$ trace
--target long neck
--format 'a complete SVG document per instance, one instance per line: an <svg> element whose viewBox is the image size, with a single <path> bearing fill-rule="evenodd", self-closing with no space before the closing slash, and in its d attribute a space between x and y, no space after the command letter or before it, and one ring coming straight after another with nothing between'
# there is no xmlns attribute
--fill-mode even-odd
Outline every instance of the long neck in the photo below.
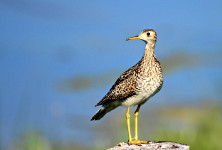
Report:
<svg viewBox="0 0 222 150"><path fill-rule="evenodd" d="M151 40L147 43L146 44L144 54L142 58L142 61L146 61L146 62L151 60L153 60L151 59L155 57L154 52L154 51L156 40Z"/></svg>

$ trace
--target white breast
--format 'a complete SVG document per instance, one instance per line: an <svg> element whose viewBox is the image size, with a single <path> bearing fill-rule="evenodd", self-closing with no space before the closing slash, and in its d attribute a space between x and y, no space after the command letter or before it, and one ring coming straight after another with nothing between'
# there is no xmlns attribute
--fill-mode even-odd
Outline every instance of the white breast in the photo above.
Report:
<svg viewBox="0 0 222 150"><path fill-rule="evenodd" d="M149 98L156 94L157 91L158 93L159 86L161 89L162 84L159 83L154 81L152 81L149 83L153 86L149 86L149 88L140 88L144 90L139 91L139 93L138 94L128 98L124 101L123 101L121 105L124 106L128 106L126 107L133 106L145 103ZM152 82L153 84L150 83Z"/></svg>
<svg viewBox="0 0 222 150"><path fill-rule="evenodd" d="M131 97L130 97L124 101L121 105L124 106L128 106L126 107L138 105L143 103L149 99L150 94L146 92L143 92L138 95L135 95Z"/></svg>

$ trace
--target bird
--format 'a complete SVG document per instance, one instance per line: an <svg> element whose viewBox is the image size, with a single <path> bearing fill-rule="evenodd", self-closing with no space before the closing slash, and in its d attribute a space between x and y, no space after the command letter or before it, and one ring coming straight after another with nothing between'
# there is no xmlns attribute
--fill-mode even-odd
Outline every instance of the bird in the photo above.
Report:
<svg viewBox="0 0 222 150"><path fill-rule="evenodd" d="M123 106L127 107L126 118L127 127L128 131L128 138L129 136L128 143L130 145L139 145L144 144L149 142L147 141L143 141L139 140L138 135L138 117L140 108L144 103L161 90L163 83L163 78L162 69L160 63L157 59L154 53L155 43L156 45L157 36L156 32L152 29L143 29L138 36L134 36L126 39L126 40L139 39L145 42L145 48L144 53L142 57L139 62L130 68L126 71L118 78L109 91L95 106L101 105L101 107L91 119L91 120L100 120L105 114L118 107ZM135 122L135 134L133 139L131 135L130 122L130 106L137 106L136 110L134 114Z"/></svg>

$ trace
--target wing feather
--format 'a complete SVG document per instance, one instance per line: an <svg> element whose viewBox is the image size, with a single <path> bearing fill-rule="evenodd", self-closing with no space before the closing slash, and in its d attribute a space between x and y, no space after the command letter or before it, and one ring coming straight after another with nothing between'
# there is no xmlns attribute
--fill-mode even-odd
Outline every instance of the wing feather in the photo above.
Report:
<svg viewBox="0 0 222 150"><path fill-rule="evenodd" d="M136 94L134 90L135 90L136 84L137 73L137 69L139 65L139 63L137 63L137 64L130 68L121 75L114 84L109 91L96 106L103 105L112 102L116 100L120 100L122 101L126 99L131 96Z"/></svg>

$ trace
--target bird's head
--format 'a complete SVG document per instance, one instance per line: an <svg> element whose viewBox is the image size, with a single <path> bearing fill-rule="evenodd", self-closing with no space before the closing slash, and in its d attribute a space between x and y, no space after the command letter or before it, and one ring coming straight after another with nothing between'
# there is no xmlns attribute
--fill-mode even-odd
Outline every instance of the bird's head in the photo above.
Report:
<svg viewBox="0 0 222 150"><path fill-rule="evenodd" d="M140 39L147 43L152 41L156 41L157 37L157 36L156 32L152 29L145 29L137 36L131 37L125 40Z"/></svg>

